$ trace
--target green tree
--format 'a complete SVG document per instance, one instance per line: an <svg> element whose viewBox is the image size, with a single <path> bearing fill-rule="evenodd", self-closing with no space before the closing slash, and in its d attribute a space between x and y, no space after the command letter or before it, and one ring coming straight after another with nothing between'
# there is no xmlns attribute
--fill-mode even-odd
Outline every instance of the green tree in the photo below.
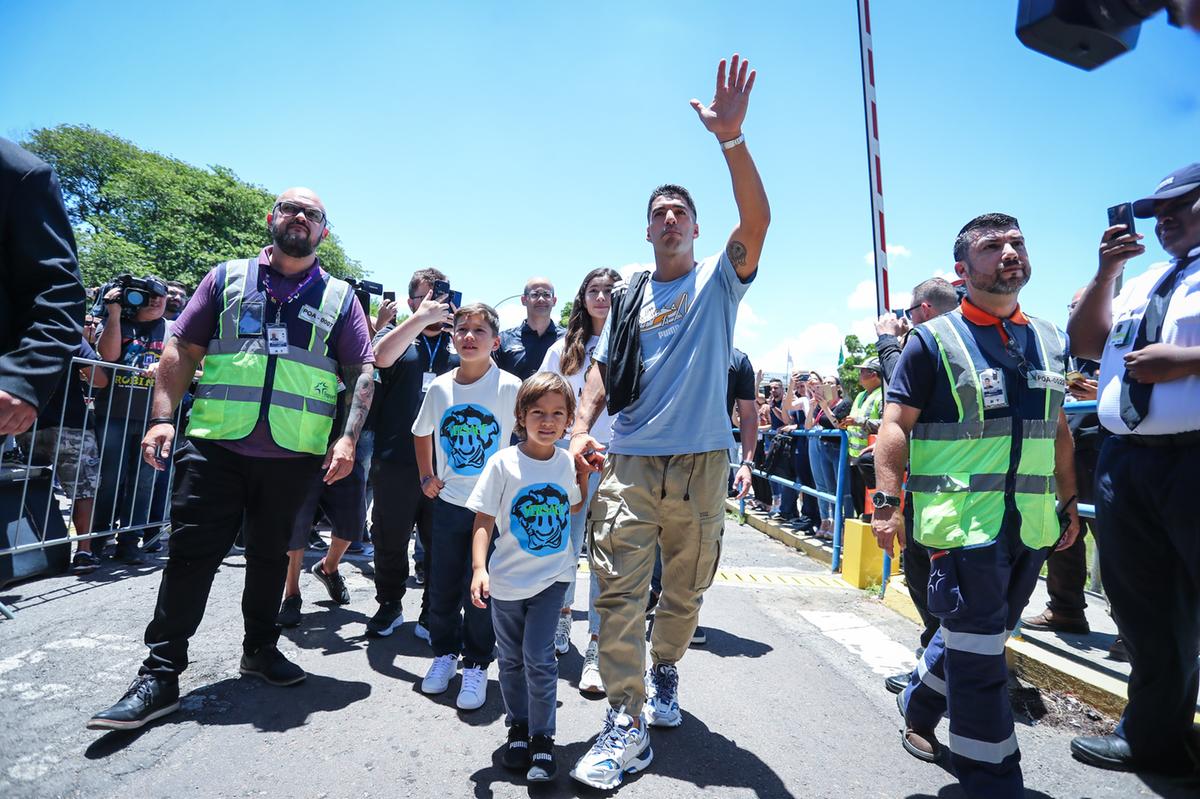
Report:
<svg viewBox="0 0 1200 799"><path fill-rule="evenodd" d="M573 306L573 299L563 304L560 313L560 325L565 328L568 323Z"/></svg>
<svg viewBox="0 0 1200 799"><path fill-rule="evenodd" d="M80 264L86 285L98 285L119 274L149 274L194 285L219 261L252 256L268 241L265 218L275 197L264 188L241 181L231 169L217 165L204 170L173 158L140 149L131 142L87 126L63 125L34 131L22 145L52 164L59 176L69 214L79 241ZM330 235L317 250L324 268L336 276L363 276L361 264L347 256L336 235Z"/></svg>
<svg viewBox="0 0 1200 799"><path fill-rule="evenodd" d="M875 345L871 343L864 345L856 335L851 334L846 336L844 343L845 358L838 368L838 373L842 382L845 397L852 400L862 389L858 379L859 374L858 365L877 355Z"/></svg>

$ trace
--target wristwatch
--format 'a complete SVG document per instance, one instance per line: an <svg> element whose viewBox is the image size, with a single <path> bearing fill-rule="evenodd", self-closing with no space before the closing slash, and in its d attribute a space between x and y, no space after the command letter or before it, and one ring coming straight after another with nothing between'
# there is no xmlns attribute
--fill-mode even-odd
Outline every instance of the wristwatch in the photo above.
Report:
<svg viewBox="0 0 1200 799"><path fill-rule="evenodd" d="M877 490L871 496L872 503L876 508L889 507L899 508L901 504L901 497L889 495Z"/></svg>

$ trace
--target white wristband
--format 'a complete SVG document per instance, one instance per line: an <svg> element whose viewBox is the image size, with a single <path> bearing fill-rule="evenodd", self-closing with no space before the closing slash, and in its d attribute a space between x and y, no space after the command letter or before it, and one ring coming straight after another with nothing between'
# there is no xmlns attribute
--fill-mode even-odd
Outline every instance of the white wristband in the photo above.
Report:
<svg viewBox="0 0 1200 799"><path fill-rule="evenodd" d="M721 146L723 150L730 150L744 143L745 139L744 133L733 139L728 141L720 142Z"/></svg>

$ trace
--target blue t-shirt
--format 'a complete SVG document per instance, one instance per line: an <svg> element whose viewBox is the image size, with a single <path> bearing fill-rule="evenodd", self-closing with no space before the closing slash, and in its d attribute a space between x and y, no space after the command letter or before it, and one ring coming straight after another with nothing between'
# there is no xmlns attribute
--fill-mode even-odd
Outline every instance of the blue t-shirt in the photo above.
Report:
<svg viewBox="0 0 1200 799"><path fill-rule="evenodd" d="M725 252L702 261L686 275L669 282L649 281L643 293L640 317L640 343L644 369L640 384L640 397L616 416L609 451L616 454L655 456L726 450L732 443L731 426L725 400L737 307L753 279L741 280ZM601 364L609 361L608 343L611 313L592 357Z"/></svg>

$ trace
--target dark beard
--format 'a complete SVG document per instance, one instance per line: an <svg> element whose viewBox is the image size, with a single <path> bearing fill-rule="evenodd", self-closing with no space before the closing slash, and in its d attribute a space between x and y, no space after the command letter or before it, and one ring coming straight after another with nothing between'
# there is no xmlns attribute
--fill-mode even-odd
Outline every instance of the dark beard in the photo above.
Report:
<svg viewBox="0 0 1200 799"><path fill-rule="evenodd" d="M994 275L990 283L985 283L975 270L971 268L968 261L967 268L967 278L973 288L980 291L998 295L1009 295L1016 294L1027 284L1030 277L1029 273L1023 273L1020 280L1007 282L1002 281L999 271Z"/></svg>
<svg viewBox="0 0 1200 799"><path fill-rule="evenodd" d="M318 245L313 243L308 235L288 230L286 225L276 226L272 229L272 236L274 244L286 255L297 258L310 257L315 251Z"/></svg>

